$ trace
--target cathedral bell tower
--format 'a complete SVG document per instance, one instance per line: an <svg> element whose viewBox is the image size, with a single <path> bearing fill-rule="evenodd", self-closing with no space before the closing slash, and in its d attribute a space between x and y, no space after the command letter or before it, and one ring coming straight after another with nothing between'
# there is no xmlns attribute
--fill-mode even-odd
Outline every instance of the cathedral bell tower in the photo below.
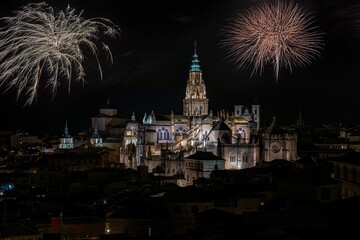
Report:
<svg viewBox="0 0 360 240"><path fill-rule="evenodd" d="M196 50L196 40L194 43L194 53L191 67L189 71L189 77L187 83L185 97L183 100L183 116L199 116L208 115L208 101L209 101L206 97L206 89L204 81L202 77L202 72L200 68L198 57Z"/></svg>

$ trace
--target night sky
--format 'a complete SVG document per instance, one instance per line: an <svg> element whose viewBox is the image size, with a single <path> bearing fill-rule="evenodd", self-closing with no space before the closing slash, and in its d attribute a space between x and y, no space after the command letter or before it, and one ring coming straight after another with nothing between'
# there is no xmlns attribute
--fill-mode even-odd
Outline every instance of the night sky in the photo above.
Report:
<svg viewBox="0 0 360 240"><path fill-rule="evenodd" d="M99 107L104 106L109 97L111 105L118 109L119 113L129 117L134 109L137 119L141 120L145 112L150 113L153 109L156 115L170 114L171 110L176 114L182 114L182 100L185 94L185 88L193 53L193 41L198 41L197 50L209 100L209 108L216 113L220 108L232 112L234 105L249 105L257 103L262 107L264 124L268 124L275 114L280 123L295 123L301 109L305 122L315 124L339 122L353 124L360 124L360 60L360 37L359 32L360 6L351 1L329 0L305 0L297 1L302 7L313 14L320 31L324 32L324 47L321 51L321 56L306 67L293 69L291 74L288 69L282 69L278 81L274 76L271 67L265 69L262 75L251 75L251 69L237 70L235 66L225 58L226 52L219 44L222 37L220 32L230 18L244 9L259 3L257 0L167 1L133 1L119 2L103 0L96 4L89 1L47 1L52 7L64 9L68 4L79 11L83 10L84 18L99 17L109 18L123 30L119 39L103 39L110 47L115 60L113 65L103 61L104 80L100 79L91 55L84 64L87 72L86 86L73 82L69 96L65 87L60 86L57 94L53 100L48 89L39 89L36 103L30 106L24 106L25 100L21 97L17 100L13 89L0 96L2 113L1 122L2 129L19 129L40 132L62 133L65 119L67 119L70 133L74 134L90 126L90 118L99 112ZM2 1L1 16L13 15L12 11L32 1ZM5 91L3 86L0 91Z"/></svg>

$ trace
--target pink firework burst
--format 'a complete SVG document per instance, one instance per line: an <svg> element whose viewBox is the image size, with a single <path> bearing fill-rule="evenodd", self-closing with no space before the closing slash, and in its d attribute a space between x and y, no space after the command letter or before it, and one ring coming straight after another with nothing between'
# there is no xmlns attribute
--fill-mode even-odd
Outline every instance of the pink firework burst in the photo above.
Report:
<svg viewBox="0 0 360 240"><path fill-rule="evenodd" d="M314 17L300 7L292 1L288 2L280 0L272 1L265 1L258 5L243 11L230 20L228 24L222 31L224 37L221 42L221 46L228 49L228 58L237 65L237 69L253 65L253 70L252 75L255 73L262 73L265 65L272 64L274 69L276 80L278 79L280 67L283 66L291 71L295 67L304 67L312 62L315 58L320 56L320 51L323 47L322 36L322 32L318 31L318 27L314 25Z"/></svg>

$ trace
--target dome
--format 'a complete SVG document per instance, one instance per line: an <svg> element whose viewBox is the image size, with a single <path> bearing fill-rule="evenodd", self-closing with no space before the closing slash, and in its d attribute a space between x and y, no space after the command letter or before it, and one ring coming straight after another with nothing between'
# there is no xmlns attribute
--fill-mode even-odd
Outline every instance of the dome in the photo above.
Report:
<svg viewBox="0 0 360 240"><path fill-rule="evenodd" d="M234 123L243 124L247 124L248 122L248 120L243 117L234 117Z"/></svg>

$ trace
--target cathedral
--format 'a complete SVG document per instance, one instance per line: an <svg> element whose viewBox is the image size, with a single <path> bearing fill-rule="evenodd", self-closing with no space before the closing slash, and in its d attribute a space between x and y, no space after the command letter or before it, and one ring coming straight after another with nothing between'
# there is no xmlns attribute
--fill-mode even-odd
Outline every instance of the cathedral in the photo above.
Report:
<svg viewBox="0 0 360 240"><path fill-rule="evenodd" d="M120 162L134 169L138 166L143 165L147 166L149 171L166 175L182 174L185 167L183 159L193 155L198 152L204 152L211 153L218 158L225 160L224 169L240 169L249 168L260 164L265 161L271 161L275 159L297 160L297 139L296 135L279 130L274 117L272 124L263 131L260 131L261 110L260 105L256 104L250 106L234 105L234 111L230 113L223 110L214 113L209 107L209 99L206 92L206 88L195 43L193 56L189 71L183 104L182 115L175 115L172 110L170 114L159 115L154 112L144 114L142 121L138 122L133 114L131 119L126 126L120 157Z"/></svg>

